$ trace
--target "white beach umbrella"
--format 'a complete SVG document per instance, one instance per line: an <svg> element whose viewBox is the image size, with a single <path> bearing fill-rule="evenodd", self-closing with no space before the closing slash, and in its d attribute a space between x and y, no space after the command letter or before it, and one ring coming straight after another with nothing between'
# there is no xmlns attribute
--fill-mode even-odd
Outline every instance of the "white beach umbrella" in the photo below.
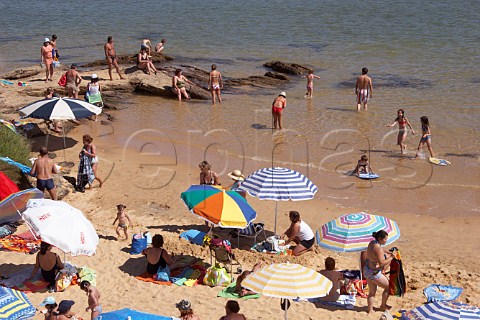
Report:
<svg viewBox="0 0 480 320"><path fill-rule="evenodd" d="M35 200L30 200L27 205L28 209L21 215L36 236L40 237L43 241L48 243L73 256L81 255L85 255L89 256L94 255L99 241L99 238L92 224L85 217L81 211L62 201L55 201L43 199L37 199Z"/></svg>
<svg viewBox="0 0 480 320"><path fill-rule="evenodd" d="M265 266L246 277L242 284L246 288L255 292L268 296L280 298L291 299L301 298L306 299L326 296L330 291L333 285L329 279L312 269L296 264L282 263ZM287 319L287 307L285 307L285 319Z"/></svg>
<svg viewBox="0 0 480 320"><path fill-rule="evenodd" d="M276 235L277 213L278 201L286 201L290 200L295 201L300 201L313 199L314 195L318 190L317 186L304 175L296 171L287 168L277 167L272 168L264 168L257 171L248 176L242 183L238 190L247 191L252 196L257 197L262 200L272 200L276 201L275 212L275 222L274 231Z"/></svg>

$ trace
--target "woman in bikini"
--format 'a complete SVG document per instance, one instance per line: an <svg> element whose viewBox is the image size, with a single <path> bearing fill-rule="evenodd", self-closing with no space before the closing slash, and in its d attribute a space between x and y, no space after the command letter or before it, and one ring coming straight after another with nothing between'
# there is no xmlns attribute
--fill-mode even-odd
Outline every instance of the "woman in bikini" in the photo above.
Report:
<svg viewBox="0 0 480 320"><path fill-rule="evenodd" d="M185 266L185 264L178 261L178 257L173 257L163 248L164 240L162 235L156 234L152 239L152 247L143 250L142 254L146 256L147 260L147 272L152 275L157 274L159 267L165 268L167 265L171 271L181 268Z"/></svg>
<svg viewBox="0 0 480 320"><path fill-rule="evenodd" d="M56 272L64 268L64 265L61 260L57 253L51 253L52 245L45 242L41 242L40 248L40 252L37 254L35 266L29 279L30 280L34 277L39 269L41 270L42 277L45 281L49 283L48 288L49 292L55 291Z"/></svg>
<svg viewBox="0 0 480 320"><path fill-rule="evenodd" d="M144 70L144 72L150 75L152 72L156 75L157 74L157 70L152 62L149 57L146 48L142 46L141 50L137 56L137 68L141 70Z"/></svg>
<svg viewBox="0 0 480 320"><path fill-rule="evenodd" d="M181 101L182 99L182 94L188 100L190 100L190 96L188 94L186 90L186 85L187 83L194 84L186 78L182 73L182 69L176 69L175 74L172 79L172 89L174 93L178 95L178 100Z"/></svg>
<svg viewBox="0 0 480 320"><path fill-rule="evenodd" d="M223 89L223 80L220 72L216 70L217 68L216 64L213 64L211 68L212 71L210 73L208 87L211 91L213 104L215 104L216 100L216 96L218 97L218 101L221 103L222 102L220 89Z"/></svg>
<svg viewBox="0 0 480 320"><path fill-rule="evenodd" d="M415 159L419 157L419 154L422 147L426 144L429 151L431 157L435 157L431 144L431 132L429 124L429 120L427 116L423 116L419 119L421 119L422 132L422 136L419 143Z"/></svg>
<svg viewBox="0 0 480 320"><path fill-rule="evenodd" d="M217 173L211 170L211 165L206 161L202 161L199 165L200 171L201 169L199 183L201 185L216 185L220 186L221 184Z"/></svg>
<svg viewBox="0 0 480 320"><path fill-rule="evenodd" d="M391 308L387 303L389 295L389 281L382 272L385 268L389 266L394 257L394 253L392 252L385 251L381 246L386 244L388 237L388 233L382 229L380 231L371 233L375 240L374 240L369 243L366 253L365 265L363 269L363 273L367 281L369 292L367 300L369 314L373 313L373 303L376 293L377 287L379 286L384 289L382 296L382 301L380 307L383 310L387 310Z"/></svg>
<svg viewBox="0 0 480 320"><path fill-rule="evenodd" d="M399 130L397 140L397 144L400 146L401 150L401 154L403 155L406 149L406 145L405 142L407 135L407 126L409 127L413 135L415 135L415 132L412 127L408 120L404 115L405 113L403 109L399 109L397 112L397 118L391 124L387 124L386 127L392 127L396 125L398 122L399 128Z"/></svg>

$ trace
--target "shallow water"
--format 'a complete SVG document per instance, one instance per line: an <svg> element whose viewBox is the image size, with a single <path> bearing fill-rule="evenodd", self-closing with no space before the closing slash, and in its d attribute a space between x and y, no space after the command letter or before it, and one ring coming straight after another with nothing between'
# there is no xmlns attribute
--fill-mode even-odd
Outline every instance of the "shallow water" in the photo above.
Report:
<svg viewBox="0 0 480 320"><path fill-rule="evenodd" d="M200 2L188 0L167 3L147 1L83 4L72 1L57 2L53 10L42 2L19 1L0 4L0 16L4 24L0 40L0 71L39 62L38 52L44 37L57 33L62 63L83 62L103 58L103 43L108 35L114 35L118 54L136 52L142 37L148 36L155 42L167 38L165 53L177 57L175 64L190 63L206 70L214 62L226 78L265 73L262 63L277 59L313 66L322 79L315 82L315 99L304 99L305 79L294 78L288 86L250 95L225 95L223 105L213 107L207 102L193 101L184 103L148 96L136 96L129 108L119 113L116 142L121 145L140 128L157 130L140 133L130 141L129 147L176 156L182 161L196 164L205 157L213 162L225 181L228 170L240 168L247 172L270 165L290 167L306 173L319 187L318 197L344 205L379 211L442 215L478 214L480 166L479 129L480 122L478 61L480 57L479 40L480 1L405 1L387 4L376 1L318 1L307 4L291 1ZM425 160L399 159L396 143L397 131L384 126L394 119L398 108L403 108L416 131L420 133L419 116L428 115L431 123L433 147L439 156L453 162L449 167L432 166ZM353 83L362 66L369 66L375 89L369 112L356 113ZM270 108L271 102L279 90L287 90L288 101L283 132L272 133ZM368 153L374 170L382 176L379 180L368 182L346 175L363 152ZM413 156L420 137L408 135L409 156Z"/></svg>

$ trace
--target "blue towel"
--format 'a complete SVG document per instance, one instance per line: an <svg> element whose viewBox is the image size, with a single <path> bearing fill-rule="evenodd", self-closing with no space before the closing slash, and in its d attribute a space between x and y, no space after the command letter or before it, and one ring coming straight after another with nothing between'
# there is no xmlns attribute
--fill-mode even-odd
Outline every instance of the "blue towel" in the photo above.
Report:
<svg viewBox="0 0 480 320"><path fill-rule="evenodd" d="M463 289L459 287L439 285L440 284L432 284L424 289L424 294L429 302L446 301L451 301L456 300L460 296L463 291Z"/></svg>
<svg viewBox="0 0 480 320"><path fill-rule="evenodd" d="M205 237L206 233L193 229L189 229L191 230L186 231L181 234L180 233L180 238L186 239L192 243L199 245L203 245L204 235Z"/></svg>
<svg viewBox="0 0 480 320"><path fill-rule="evenodd" d="M18 167L23 173L28 174L30 173L31 169L31 168L27 166L13 160L8 157L0 157L0 160L5 162L11 165Z"/></svg>

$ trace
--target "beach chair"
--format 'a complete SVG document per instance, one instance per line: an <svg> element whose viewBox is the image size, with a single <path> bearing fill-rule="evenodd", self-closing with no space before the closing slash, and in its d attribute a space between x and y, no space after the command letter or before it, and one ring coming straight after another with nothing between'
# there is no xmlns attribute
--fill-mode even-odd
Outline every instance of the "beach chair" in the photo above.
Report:
<svg viewBox="0 0 480 320"><path fill-rule="evenodd" d="M265 241L266 237L264 226L264 223L250 223L246 228L242 229L238 229L237 234L237 247L239 247L240 236L241 237L250 238L254 240L252 246L256 244L257 242L257 238L262 232Z"/></svg>
<svg viewBox="0 0 480 320"><path fill-rule="evenodd" d="M225 246L209 245L210 253L211 257L210 264L213 265L213 257L215 257L216 264L223 264L223 265L231 275L232 280L233 282L233 266L237 266L237 273L242 273L242 267L239 261L235 257L234 253L229 252Z"/></svg>

